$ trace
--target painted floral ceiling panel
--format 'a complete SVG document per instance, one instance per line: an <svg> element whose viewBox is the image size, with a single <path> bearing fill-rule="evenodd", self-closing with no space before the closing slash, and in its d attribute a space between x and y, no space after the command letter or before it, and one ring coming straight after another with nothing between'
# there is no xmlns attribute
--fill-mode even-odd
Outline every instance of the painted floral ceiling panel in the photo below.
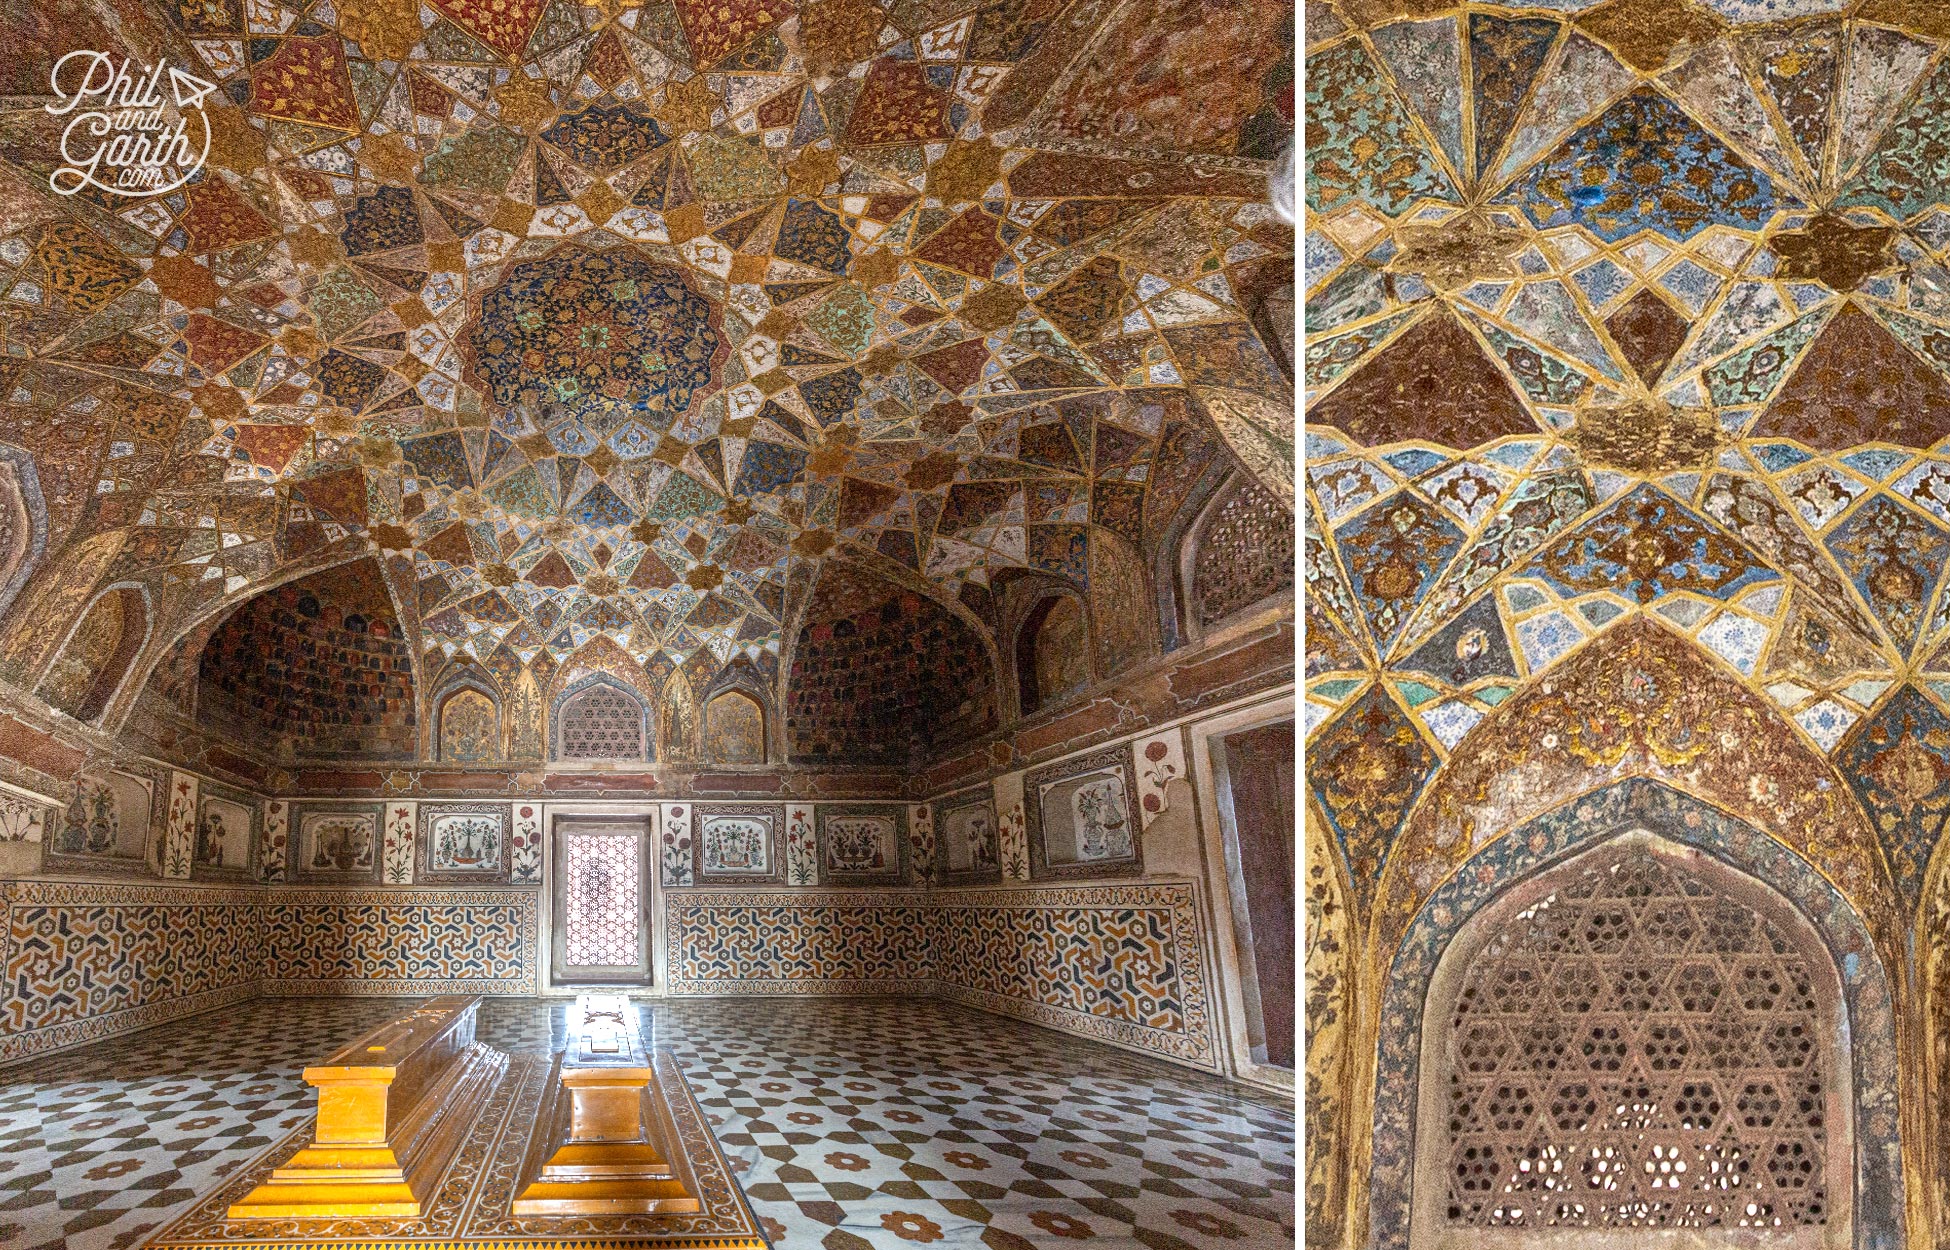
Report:
<svg viewBox="0 0 1950 1250"><path fill-rule="evenodd" d="M1259 299L1290 279L1294 236L1266 202L1267 171L1292 131L1292 21L1279 7L1172 0L812 0L493 0L65 0L8 9L13 110L0 123L0 436L34 458L51 552L88 550L73 574L149 585L171 632L300 570L376 554L416 646L513 669L605 639L660 670L776 658L790 585L810 587L833 554L868 559L951 602L1005 567L1087 570L1078 546L1144 516L1154 457L1182 423L1227 426L1289 403L1287 381L1249 322ZM194 182L164 196L51 195L63 121L43 110L55 56L94 46L208 77L212 154Z"/></svg>
<svg viewBox="0 0 1950 1250"><path fill-rule="evenodd" d="M1344 841L1370 864L1423 782L1486 714L1583 645L1630 618L1650 616L1719 657L1830 755L1915 736L1914 750L1861 764L1865 802L1900 825L1939 808L1950 759L1939 702L1950 696L1950 105L1950 9L1906 0L1611 0L1532 7L1348 0L1307 6L1304 203L1308 708L1317 767L1347 766L1315 790Z"/></svg>

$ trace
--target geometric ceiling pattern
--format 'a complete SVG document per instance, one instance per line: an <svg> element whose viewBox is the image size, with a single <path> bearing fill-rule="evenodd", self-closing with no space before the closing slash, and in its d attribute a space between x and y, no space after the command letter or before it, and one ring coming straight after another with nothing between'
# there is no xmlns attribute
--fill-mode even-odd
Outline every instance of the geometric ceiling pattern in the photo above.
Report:
<svg viewBox="0 0 1950 1250"><path fill-rule="evenodd" d="M1287 381L1249 322L1256 300L1291 276L1295 236L1266 203L1266 171L1292 131L1292 29L1275 7L949 0L605 0L589 7L558 0L107 0L13 17L13 46L42 49L7 71L6 91L44 97L51 58L64 48L104 46L170 58L211 80L212 155L194 184L150 199L48 194L63 120L32 108L5 116L0 166L0 436L36 458L52 553L94 541L115 554L75 568L149 586L166 631L302 568L375 554L417 647L511 671L606 638L651 670L776 661L788 597L835 557L869 562L956 601L1010 567L1087 577L1089 545L1145 516L1153 459L1178 425L1236 420L1242 403L1289 404ZM1373 318L1337 297L1347 327Z"/></svg>
<svg viewBox="0 0 1950 1250"><path fill-rule="evenodd" d="M1650 615L1697 642L1773 701L1817 749L1848 758L1871 808L1936 805L1950 774L1950 584L1950 26L1941 7L1888 0L1611 0L1531 8L1392 2L1308 5L1304 198L1306 702L1316 760L1392 758L1389 796L1329 786L1337 826L1405 812L1418 785L1490 710L1622 621ZM1883 749L1908 736L1918 744L1886 769Z"/></svg>

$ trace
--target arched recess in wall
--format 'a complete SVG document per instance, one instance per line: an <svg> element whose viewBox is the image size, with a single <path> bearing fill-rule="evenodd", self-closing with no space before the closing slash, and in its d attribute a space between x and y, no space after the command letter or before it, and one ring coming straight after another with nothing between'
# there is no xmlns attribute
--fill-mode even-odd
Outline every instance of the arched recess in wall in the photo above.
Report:
<svg viewBox="0 0 1950 1250"><path fill-rule="evenodd" d="M1379 1010L1368 1204L1369 1238L1380 1249L1483 1243L1481 1228L1517 1225L1505 1212L1524 1207L1526 1228L1549 1206L1562 1225L1600 1227L1605 1194L1642 1199L1611 1226L1725 1228L1754 1203L1769 1225L1777 1212L1808 1239L1767 1244L1900 1246L1905 1222L1895 1023L1887 971L1862 919L1817 867L1758 829L1659 782L1636 778L1597 791L1495 838L1434 891L1389 957ZM1736 1206L1713 1178L1744 1175ZM1821 1091L1805 1080L1811 1063L1824 1065ZM1668 1118L1649 1120L1630 1108L1644 1104ZM1614 1188L1585 1188L1594 1173Z"/></svg>
<svg viewBox="0 0 1950 1250"><path fill-rule="evenodd" d="M1018 713L1025 716L1062 703L1092 684L1094 678L1093 653L1089 616L1079 597L1066 591L1052 591L1038 595L1025 609L1015 632L1013 655Z"/></svg>
<svg viewBox="0 0 1950 1250"><path fill-rule="evenodd" d="M256 595L235 608L210 637L199 658L197 706L199 720L212 731L284 756L329 759L404 759L419 752L419 713L412 655L383 573L370 556L307 574Z"/></svg>
<svg viewBox="0 0 1950 1250"><path fill-rule="evenodd" d="M703 761L714 764L736 765L765 763L768 757L767 740L769 721L763 702L756 694L735 687L720 690L710 698L704 709L701 743Z"/></svg>
<svg viewBox="0 0 1950 1250"><path fill-rule="evenodd" d="M33 456L19 448L0 442L0 618L4 618L27 581L40 566L47 542L47 519Z"/></svg>
<svg viewBox="0 0 1950 1250"><path fill-rule="evenodd" d="M598 673L577 679L554 699L549 720L551 731L551 758L567 762L640 762L655 759L649 706L638 693L610 674Z"/></svg>
<svg viewBox="0 0 1950 1250"><path fill-rule="evenodd" d="M98 534L58 549L61 559L51 564L43 561L37 573L19 589L6 617L0 619L0 673L19 684L36 688L59 647L88 604L128 538L125 530Z"/></svg>
<svg viewBox="0 0 1950 1250"><path fill-rule="evenodd" d="M1147 535L1146 549L1154 619L1161 652L1169 653L1195 641L1195 635L1187 620L1183 582L1184 555L1191 547L1193 531L1217 499L1231 489L1240 472L1223 453L1215 451L1188 487L1175 510L1156 527L1156 532Z"/></svg>
<svg viewBox="0 0 1950 1250"><path fill-rule="evenodd" d="M51 705L82 721L94 723L103 713L128 676L130 667L148 639L151 625L146 589L133 585L121 585L102 592L76 622L36 692Z"/></svg>
<svg viewBox="0 0 1950 1250"><path fill-rule="evenodd" d="M174 641L150 669L140 696L140 703L192 721L196 719L200 664L203 649L222 622L221 618L213 616L191 627Z"/></svg>
<svg viewBox="0 0 1950 1250"><path fill-rule="evenodd" d="M916 754L942 750L996 726L996 668L986 636L971 623L933 598L855 563L828 559L811 594L790 651L785 715L790 756L795 763L907 765Z"/></svg>
<svg viewBox="0 0 1950 1250"><path fill-rule="evenodd" d="M439 699L434 719L437 758L443 761L472 763L495 760L501 757L501 733L498 700L483 686L469 682L453 686Z"/></svg>
<svg viewBox="0 0 1950 1250"><path fill-rule="evenodd" d="M1310 805L1304 820L1304 868L1305 1084L1304 1093L1306 1148L1304 1179L1307 1242L1325 1246L1340 1246L1346 1233L1348 1121L1347 1083L1353 1042L1356 940L1348 901L1344 869L1325 821Z"/></svg>
<svg viewBox="0 0 1950 1250"><path fill-rule="evenodd" d="M1186 532L1174 554L1175 607L1178 630L1187 641L1196 641L1247 618L1257 609L1291 601L1296 555L1293 515L1273 495L1246 473L1234 473L1212 496Z"/></svg>

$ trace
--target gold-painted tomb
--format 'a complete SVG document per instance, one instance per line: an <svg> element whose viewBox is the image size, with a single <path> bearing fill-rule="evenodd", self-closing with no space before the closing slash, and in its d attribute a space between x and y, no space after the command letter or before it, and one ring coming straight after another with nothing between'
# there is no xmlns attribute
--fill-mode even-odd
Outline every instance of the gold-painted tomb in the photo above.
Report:
<svg viewBox="0 0 1950 1250"><path fill-rule="evenodd" d="M159 1250L230 1246L274 1250L310 1246L395 1250L573 1244L581 1248L669 1245L705 1250L765 1250L767 1242L673 1054L646 1043L636 1006L620 996L584 995L569 1012L569 1046L558 1054L503 1053L474 1040L475 997L442 997L358 1039L303 1073L317 1092L317 1115L201 1199L144 1243Z"/></svg>

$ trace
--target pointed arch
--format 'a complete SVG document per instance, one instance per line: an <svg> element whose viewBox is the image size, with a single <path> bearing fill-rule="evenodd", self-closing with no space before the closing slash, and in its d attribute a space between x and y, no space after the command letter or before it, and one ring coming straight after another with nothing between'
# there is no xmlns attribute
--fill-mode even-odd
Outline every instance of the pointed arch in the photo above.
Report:
<svg viewBox="0 0 1950 1250"><path fill-rule="evenodd" d="M149 646L135 658L134 667L138 680L130 682L104 718L104 727L114 728L142 696L156 689L157 670L177 660L187 660L188 666L175 676L164 674L162 690L175 689L187 692L176 709L187 712L200 705L198 665L208 641L250 603L292 584L371 560L371 554L364 546L343 544L325 553L294 561L217 598L197 604L186 611L172 607L174 614L159 622ZM418 697L420 660L415 649L408 645L406 670L412 677L411 688ZM394 620L399 620L399 601L389 581L376 577L384 585L387 605ZM123 535L119 533L105 562L121 550Z"/></svg>
<svg viewBox="0 0 1950 1250"><path fill-rule="evenodd" d="M37 687L47 665L96 591L97 586L126 542L127 531L116 531L87 538L61 551L58 560L45 563L17 592L4 635L0 635L0 662L8 676L24 687Z"/></svg>
<svg viewBox="0 0 1950 1250"><path fill-rule="evenodd" d="M153 626L147 588L137 583L120 583L99 594L69 630L36 692L50 704L86 724L98 721L130 676L134 659L148 642Z"/></svg>
<svg viewBox="0 0 1950 1250"><path fill-rule="evenodd" d="M1832 763L1772 703L1743 684L1722 661L1648 613L1620 623L1559 663L1483 719L1459 742L1388 848L1376 895L1372 942L1378 951L1392 951L1422 901L1476 849L1527 819L1622 777L1645 776L1671 782L1766 831L1799 854L1821 864L1860 913L1895 967L1908 925L1873 828Z"/></svg>
<svg viewBox="0 0 1950 1250"><path fill-rule="evenodd" d="M1648 834L1717 862L1710 870L1743 875L1777 895L1818 937L1837 975L1851 1049L1849 1106L1854 1126L1855 1245L1902 1245L1904 1160L1897 1063L1899 1044L1891 973L1866 920L1815 864L1753 825L1659 781L1639 778L1611 784L1519 824L1479 849L1429 896L1386 956L1386 975L1375 1019L1379 1022L1370 1141L1370 1192L1364 1215L1369 1236L1378 1250L1407 1250L1417 1181L1415 1138L1430 991L1443 957L1467 922L1527 880L1575 861L1579 853Z"/></svg>
<svg viewBox="0 0 1950 1250"><path fill-rule="evenodd" d="M705 706L702 735L703 757L707 762L715 764L764 764L768 759L767 732L769 722L760 699L743 689L729 688L716 692Z"/></svg>
<svg viewBox="0 0 1950 1250"><path fill-rule="evenodd" d="M606 671L591 672L563 686L550 705L550 757L555 760L593 762L646 761L655 760L649 704L636 689Z"/></svg>
<svg viewBox="0 0 1950 1250"><path fill-rule="evenodd" d="M420 701L411 646L404 636L381 568L371 559L338 564L255 594L226 618L200 653L197 706L200 719L244 742L285 753L323 758L412 758L420 745Z"/></svg>
<svg viewBox="0 0 1950 1250"><path fill-rule="evenodd" d="M499 699L493 687L476 674L468 673L450 680L435 697L429 745L435 749L429 753L444 762L479 763L501 758L503 741Z"/></svg>
<svg viewBox="0 0 1950 1250"><path fill-rule="evenodd" d="M1096 678L1092 641L1097 633L1085 591L1070 580L1032 570L1009 570L993 579L995 606L1011 679L1005 692L1018 719L1062 703L1093 684Z"/></svg>
<svg viewBox="0 0 1950 1250"><path fill-rule="evenodd" d="M1178 627L1188 640L1196 641L1240 622L1259 608L1281 603L1291 611L1295 568L1295 518L1285 505L1246 474L1236 472L1206 501L1172 553Z"/></svg>
<svg viewBox="0 0 1950 1250"><path fill-rule="evenodd" d="M724 667L704 693L700 731L699 752L701 761L719 765L751 765L769 763L779 757L779 720L775 695L776 683L760 665L741 655Z"/></svg>
<svg viewBox="0 0 1950 1250"><path fill-rule="evenodd" d="M991 679L1003 670L1001 650L995 638L993 612L985 614L962 598L972 589L986 593L988 588L963 582L961 595L945 593L944 589L912 569L877 552L851 547L796 567L790 576L781 618L778 701L791 705L791 670L798 657L799 646L818 617L832 615L833 601L847 591L871 586L875 596L891 593L888 587L909 592L959 622L984 649Z"/></svg>
<svg viewBox="0 0 1950 1250"><path fill-rule="evenodd" d="M1203 469L1186 492L1185 497L1159 533L1150 537L1156 546L1149 548L1151 587L1161 650L1167 654L1194 641L1194 632L1189 628L1182 584L1183 553L1190 546L1190 535L1217 496L1231 484L1238 472L1227 457L1217 455Z"/></svg>
<svg viewBox="0 0 1950 1250"><path fill-rule="evenodd" d="M791 757L795 762L905 764L921 754L955 745L997 727L996 668L993 642L985 630L968 624L966 607L951 610L936 598L892 581L861 563L828 560L803 611L789 657L786 718Z"/></svg>
<svg viewBox="0 0 1950 1250"><path fill-rule="evenodd" d="M1018 627L1015 648L1017 691L1020 711L1025 715L1063 702L1088 688L1093 681L1088 613L1078 596L1054 593L1039 600Z"/></svg>

